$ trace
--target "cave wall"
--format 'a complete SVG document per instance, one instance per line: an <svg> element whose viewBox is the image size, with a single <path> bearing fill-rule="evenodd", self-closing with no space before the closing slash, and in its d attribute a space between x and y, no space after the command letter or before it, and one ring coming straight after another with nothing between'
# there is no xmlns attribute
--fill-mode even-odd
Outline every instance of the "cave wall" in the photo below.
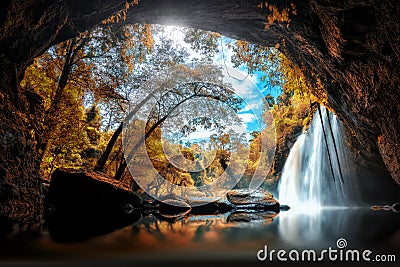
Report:
<svg viewBox="0 0 400 267"><path fill-rule="evenodd" d="M295 3L297 15L293 16L289 25L276 23L264 30L269 10L256 7L261 1L244 1L238 0L222 1L200 0L141 0L139 5L129 9L126 23L143 22L181 25L215 31L232 38L243 39L263 45L280 45L279 49L302 68L311 84L316 85L321 84L327 94L330 107L335 111L370 155L372 160L381 158L395 181L400 185L400 163L399 142L400 138L399 95L400 52L399 48L400 28L399 24L400 1L348 0L341 1L329 0L271 0L267 2L281 8ZM41 206L41 184L38 176L39 164L36 154L36 140L41 130L38 122L30 119L31 115L40 111L40 100L28 92L22 92L18 85L23 76L25 69L35 57L44 52L50 45L75 36L80 32L99 24L104 19L124 7L126 1L118 0L79 0L5 0L0 3L0 135L0 182L1 198L0 223L5 219L14 223L27 221L39 223Z"/></svg>
<svg viewBox="0 0 400 267"><path fill-rule="evenodd" d="M273 46L280 44L280 50L302 68L312 86L317 90L320 84L327 94L329 105L346 125L351 132L360 142L371 160L379 158L378 163L384 162L393 179L400 185L400 118L399 114L400 54L400 2L396 0L375 1L371 0L348 0L339 2L334 0L271 0L267 2L281 9L295 4L297 16L292 14L290 23L276 23L264 30L269 12L267 8L258 8L259 0L242 1L238 0L223 1L163 0L143 0L129 10L126 23L152 23L180 25L215 31L232 38L243 39L259 44ZM98 17L89 12L81 12L73 16L73 23L80 30L96 24ZM63 27L55 41L72 35L68 29Z"/></svg>
<svg viewBox="0 0 400 267"><path fill-rule="evenodd" d="M400 3L396 1L345 1L341 4L331 0L319 1L312 0L310 4L313 18L305 21L315 21L307 25L294 25L293 29L295 37L287 39L296 43L286 46L292 51L287 54L299 64L303 65L309 80L317 83L314 74L317 73L328 95L328 101L330 106L338 115L353 135L362 145L362 153L372 161L379 163L382 159L392 177L400 186L400 133L399 98L400 92L399 85L400 67L399 63L400 55L398 47L400 43L400 25L399 21ZM298 47L301 43L309 49L309 53L298 51ZM317 29L316 24L319 30L311 34L313 28ZM314 73L309 72L314 68Z"/></svg>
<svg viewBox="0 0 400 267"><path fill-rule="evenodd" d="M40 163L36 151L37 134L41 132L41 122L35 119L41 117L40 111L42 110L41 99L31 92L25 92L21 91L18 84L23 77L24 71L34 57L46 50L50 43L54 39L57 32L66 23L67 11L62 9L56 1L2 1L0 7L0 120L0 226L1 232L7 232L19 226L23 229L36 227L41 223L42 211L42 196L39 172Z"/></svg>

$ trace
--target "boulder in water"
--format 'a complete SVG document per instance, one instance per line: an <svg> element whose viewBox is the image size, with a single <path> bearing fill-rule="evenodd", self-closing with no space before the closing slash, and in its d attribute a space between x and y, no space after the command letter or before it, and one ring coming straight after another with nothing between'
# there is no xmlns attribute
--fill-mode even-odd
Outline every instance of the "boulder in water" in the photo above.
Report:
<svg viewBox="0 0 400 267"><path fill-rule="evenodd" d="M264 190L259 189L255 190L247 189L236 189L228 192L227 197L228 201L235 205L239 210L267 210L272 211L279 212L280 208L279 202L275 199L274 199L272 194Z"/></svg>
<svg viewBox="0 0 400 267"><path fill-rule="evenodd" d="M236 189L232 190L227 193L227 197L228 201L235 205L254 204L261 204L272 199L273 199L273 195L270 193L266 191L259 189L255 190L249 189Z"/></svg>
<svg viewBox="0 0 400 267"><path fill-rule="evenodd" d="M141 218L140 208L141 201L135 194L107 177L96 173L72 173L63 170L57 169L52 176L48 192L45 201L45 208L44 213L46 222L52 239L57 242L72 242L81 241L94 236L105 234L134 223Z"/></svg>

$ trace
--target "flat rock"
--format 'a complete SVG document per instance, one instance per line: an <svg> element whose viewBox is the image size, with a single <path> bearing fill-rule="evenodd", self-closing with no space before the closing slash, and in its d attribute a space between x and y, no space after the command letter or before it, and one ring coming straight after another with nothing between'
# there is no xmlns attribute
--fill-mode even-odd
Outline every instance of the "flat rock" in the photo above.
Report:
<svg viewBox="0 0 400 267"><path fill-rule="evenodd" d="M269 201L273 199L273 195L270 193L266 191L259 189L255 190L247 189L234 189L236 190L232 190L227 193L227 197L228 201L235 205L257 204L262 204Z"/></svg>
<svg viewBox="0 0 400 267"><path fill-rule="evenodd" d="M280 208L279 202L275 199L274 199L272 194L264 190L259 189L255 190L247 189L236 189L228 192L227 194L227 198L229 202L235 205L238 210L244 210L249 211L253 210L258 211L263 211L261 210L279 212Z"/></svg>

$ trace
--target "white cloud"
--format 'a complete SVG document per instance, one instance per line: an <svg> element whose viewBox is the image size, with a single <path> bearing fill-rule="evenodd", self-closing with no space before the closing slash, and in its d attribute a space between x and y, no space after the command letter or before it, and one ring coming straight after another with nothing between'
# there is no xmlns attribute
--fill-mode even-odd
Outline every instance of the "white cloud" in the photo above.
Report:
<svg viewBox="0 0 400 267"><path fill-rule="evenodd" d="M250 102L246 102L246 103L243 109L240 110L240 113L244 113L249 112L249 111L259 113L256 111L258 111L263 108L263 102L261 101L252 101Z"/></svg>
<svg viewBox="0 0 400 267"><path fill-rule="evenodd" d="M239 116L237 117L241 118L244 123L257 122L257 119L254 114L250 113L241 113L237 115Z"/></svg>

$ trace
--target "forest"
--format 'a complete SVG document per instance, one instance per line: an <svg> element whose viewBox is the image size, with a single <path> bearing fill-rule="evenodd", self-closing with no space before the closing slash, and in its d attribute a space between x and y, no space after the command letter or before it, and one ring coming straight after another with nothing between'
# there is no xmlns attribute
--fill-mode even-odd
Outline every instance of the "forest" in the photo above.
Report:
<svg viewBox="0 0 400 267"><path fill-rule="evenodd" d="M299 68L295 67L285 56L273 48L257 46L241 40L227 39L216 33L186 28L177 28L173 30L182 32L185 48L170 38L166 32L167 28L159 25L117 25L111 24L82 34L78 37L63 42L52 47L39 57L27 69L20 86L38 99L43 105L43 111L34 118L42 123L42 131L30 133L37 136L41 164L40 172L43 179L49 181L53 172L58 168L68 169L73 172L102 172L110 178L129 185L133 176L126 168L121 134L123 122L130 107L135 106L143 107L149 95L154 95L157 89L142 86L164 70L177 67L179 72L171 73L169 79L176 81L179 75L194 75L198 72L207 73L209 82L217 82L222 67L212 62L214 57L221 53L221 49L232 50L231 63L234 67L244 66L250 76L257 71L262 72L263 86L270 92L265 95L263 109L265 124L272 126L260 131L254 131L245 136L234 132L224 133L222 125L212 118L198 119L181 131L180 139L170 140L169 148L181 150L184 157L194 159L193 164L203 168L202 173L194 172L182 172L172 166L167 167L168 160L164 153L162 142L169 142L162 135L160 113L146 121L136 122L146 124L146 144L148 156L159 173L163 173L165 178L177 184L196 186L205 184L224 171L224 163L220 160L214 160L205 170L203 160L198 158L201 149L211 154L216 154L216 158L227 160L233 150L250 148L250 155L240 159L246 167L245 173L238 186L245 187L260 162L267 159L260 159L261 136L265 136L270 144L275 142L275 128L277 132L276 140L283 140L297 128L307 124L311 116L309 110L311 103L317 99L309 90ZM182 139L197 127L220 128L209 139L187 141L183 143ZM228 93L225 101L237 112L242 104L236 96ZM168 96L163 99L166 113L178 105ZM268 158L271 162L274 155L274 145L269 144ZM277 177L271 176L269 184L276 184ZM180 94L186 94L188 98L190 93L178 88ZM219 113L213 106L213 118ZM267 176L269 170L264 170L263 174ZM132 131L131 136L139 136ZM273 92L277 87L280 93ZM222 41L228 44L222 47ZM188 64L194 65L191 70ZM157 127L150 127L158 123ZM197 57L191 58L194 53Z"/></svg>

